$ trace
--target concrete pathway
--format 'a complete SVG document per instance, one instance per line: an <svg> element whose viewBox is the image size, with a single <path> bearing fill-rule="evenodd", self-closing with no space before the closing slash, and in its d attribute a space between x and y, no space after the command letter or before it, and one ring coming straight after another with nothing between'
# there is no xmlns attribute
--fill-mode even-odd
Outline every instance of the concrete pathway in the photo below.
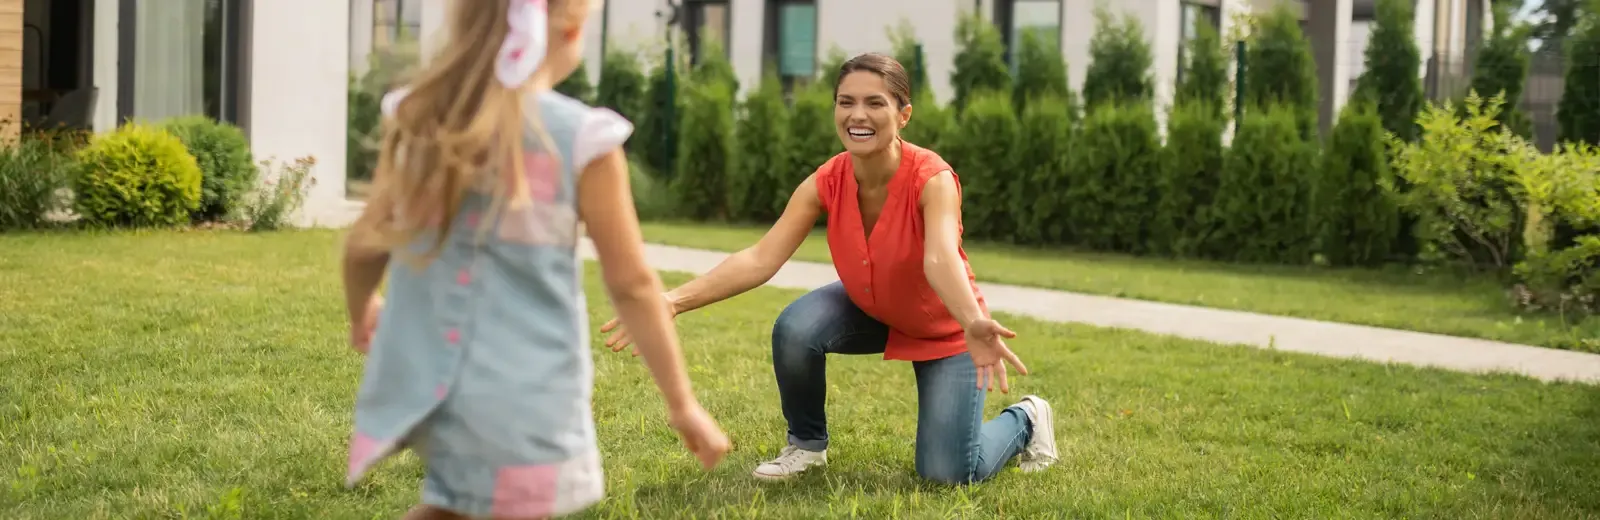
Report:
<svg viewBox="0 0 1600 520"><path fill-rule="evenodd" d="M1103 327L1130 329L1220 343L1238 344L1335 357L1428 366L1468 372L1512 372L1548 381L1563 380L1600 383L1600 355L1467 338L1180 305L1071 293L1067 292L979 282L991 309L1050 321L1080 323ZM725 253L659 245L646 245L647 260L658 270L704 274L726 257ZM813 289L838 280L831 264L791 261L766 285L794 289ZM586 239L581 247L584 258L593 258L593 248Z"/></svg>

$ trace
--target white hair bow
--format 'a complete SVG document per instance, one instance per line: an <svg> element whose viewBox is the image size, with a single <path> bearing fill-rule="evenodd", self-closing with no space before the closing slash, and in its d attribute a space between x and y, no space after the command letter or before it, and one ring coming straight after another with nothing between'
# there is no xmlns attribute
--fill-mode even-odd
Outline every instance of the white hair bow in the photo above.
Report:
<svg viewBox="0 0 1600 520"><path fill-rule="evenodd" d="M495 65L496 78L507 88L519 88L531 77L541 63L546 51L547 39L547 0L507 0L508 33L498 52ZM387 115L393 115L402 99L409 93L409 88L402 87L385 95L381 101L381 111Z"/></svg>

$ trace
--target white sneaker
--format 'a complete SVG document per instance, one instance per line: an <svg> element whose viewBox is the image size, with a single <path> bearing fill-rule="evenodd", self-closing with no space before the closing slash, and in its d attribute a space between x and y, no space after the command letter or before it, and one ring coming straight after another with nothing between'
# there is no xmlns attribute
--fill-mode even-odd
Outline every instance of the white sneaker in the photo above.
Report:
<svg viewBox="0 0 1600 520"><path fill-rule="evenodd" d="M1028 395L1014 406L1023 410L1031 421L1033 430L1032 436L1019 458L1019 468L1025 472L1041 471L1059 460L1053 425L1053 410L1048 402L1036 395Z"/></svg>
<svg viewBox="0 0 1600 520"><path fill-rule="evenodd" d="M772 481L786 480L799 475L812 467L825 465L827 461L826 451L815 451L805 450L793 445L789 445L783 449L779 457L759 465L752 474L757 479Z"/></svg>

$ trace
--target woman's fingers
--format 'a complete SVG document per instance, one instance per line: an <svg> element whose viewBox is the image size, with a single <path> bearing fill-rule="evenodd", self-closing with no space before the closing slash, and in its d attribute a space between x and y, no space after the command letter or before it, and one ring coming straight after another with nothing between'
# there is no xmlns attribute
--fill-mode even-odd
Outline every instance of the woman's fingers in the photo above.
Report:
<svg viewBox="0 0 1600 520"><path fill-rule="evenodd" d="M1004 362L996 362L993 371L998 374L1000 389L1003 394L1009 394L1009 385L1006 366Z"/></svg>
<svg viewBox="0 0 1600 520"><path fill-rule="evenodd" d="M614 352L619 352L630 345L630 337L625 328L613 334L606 342L607 346Z"/></svg>
<svg viewBox="0 0 1600 520"><path fill-rule="evenodd" d="M604 324L603 324L599 331L603 332L609 332L615 328L619 325L619 318L613 318Z"/></svg>
<svg viewBox="0 0 1600 520"><path fill-rule="evenodd" d="M1016 333L1001 325L997 322L995 322L995 326L999 335L1009 339L1016 337Z"/></svg>
<svg viewBox="0 0 1600 520"><path fill-rule="evenodd" d="M1022 375L1028 375L1029 371L1017 355L1008 348L1002 346L1001 351L1004 361L1009 363Z"/></svg>

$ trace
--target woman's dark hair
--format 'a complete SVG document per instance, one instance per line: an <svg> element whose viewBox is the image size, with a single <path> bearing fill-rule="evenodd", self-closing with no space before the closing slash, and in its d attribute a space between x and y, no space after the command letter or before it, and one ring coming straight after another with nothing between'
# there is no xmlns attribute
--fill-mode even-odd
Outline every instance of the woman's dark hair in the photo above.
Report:
<svg viewBox="0 0 1600 520"><path fill-rule="evenodd" d="M844 77L853 72L872 72L883 78L891 94L895 99L899 108L903 108L911 103L911 89L909 77L902 64L892 57L877 52L869 52L855 57L844 62L839 68L835 84L835 97Z"/></svg>

